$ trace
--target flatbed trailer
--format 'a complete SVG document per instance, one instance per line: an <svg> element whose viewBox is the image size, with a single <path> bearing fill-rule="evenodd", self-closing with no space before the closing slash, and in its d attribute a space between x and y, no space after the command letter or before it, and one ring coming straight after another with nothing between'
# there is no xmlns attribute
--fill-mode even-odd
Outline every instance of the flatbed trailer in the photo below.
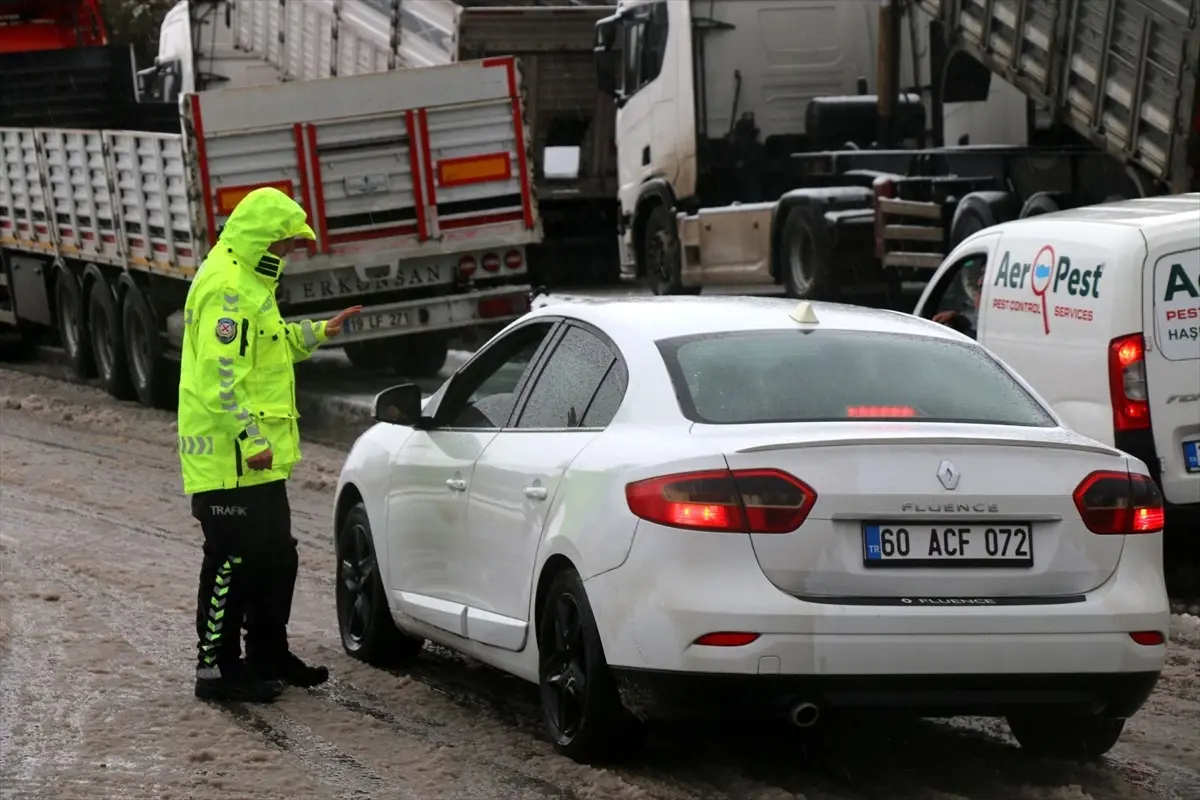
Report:
<svg viewBox="0 0 1200 800"><path fill-rule="evenodd" d="M178 133L47 127L0 127L0 325L25 337L56 330L78 374L97 373L110 393L156 405L169 404L182 333L182 310L189 283L237 202L256 187L273 186L291 194L306 210L317 240L292 255L278 291L280 308L288 318L324 318L353 303L367 306L338 339L354 360L378 365L385 358L407 375L433 375L443 366L449 337L498 328L528 309L526 247L541 238L517 59L505 57L437 67L189 94L181 99Z"/></svg>

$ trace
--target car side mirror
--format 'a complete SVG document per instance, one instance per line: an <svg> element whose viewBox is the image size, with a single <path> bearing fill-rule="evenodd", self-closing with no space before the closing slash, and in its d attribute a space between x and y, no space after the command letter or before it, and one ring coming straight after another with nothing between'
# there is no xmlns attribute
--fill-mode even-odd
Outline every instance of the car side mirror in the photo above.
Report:
<svg viewBox="0 0 1200 800"><path fill-rule="evenodd" d="M424 418L422 412L422 391L416 384L406 383L390 387L376 395L374 402L374 418L379 422L412 427L420 427Z"/></svg>

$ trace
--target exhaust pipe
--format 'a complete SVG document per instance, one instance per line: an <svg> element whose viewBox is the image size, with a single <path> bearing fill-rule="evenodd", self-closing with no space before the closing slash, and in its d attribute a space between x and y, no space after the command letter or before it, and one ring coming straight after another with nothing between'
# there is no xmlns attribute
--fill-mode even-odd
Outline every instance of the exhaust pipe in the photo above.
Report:
<svg viewBox="0 0 1200 800"><path fill-rule="evenodd" d="M816 704L806 701L802 701L795 704L790 711L789 718L792 724L800 728L807 728L816 724L820 716L820 709Z"/></svg>

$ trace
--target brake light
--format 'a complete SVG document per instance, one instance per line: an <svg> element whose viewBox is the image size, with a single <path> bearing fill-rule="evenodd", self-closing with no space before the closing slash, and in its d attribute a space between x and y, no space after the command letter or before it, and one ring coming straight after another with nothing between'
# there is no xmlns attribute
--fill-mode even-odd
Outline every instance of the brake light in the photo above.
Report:
<svg viewBox="0 0 1200 800"><path fill-rule="evenodd" d="M802 525L815 504L817 494L811 487L787 473L772 469L754 470L719 470L674 474L630 483L625 487L628 507L638 518L670 527L717 532L752 533L791 533Z"/></svg>
<svg viewBox="0 0 1200 800"><path fill-rule="evenodd" d="M1150 427L1150 416L1145 369L1145 346L1142 334L1137 333L1113 339L1109 348L1109 368L1110 398L1112 406L1114 430L1118 432L1146 429Z"/></svg>
<svg viewBox="0 0 1200 800"><path fill-rule="evenodd" d="M482 262L482 266L485 271L491 272L495 272L499 270L501 262L499 257L494 253L488 253L483 256Z"/></svg>
<svg viewBox="0 0 1200 800"><path fill-rule="evenodd" d="M1155 482L1146 475L1112 471L1096 471L1087 476L1079 485L1073 494L1074 502L1086 527L1095 534L1126 535L1162 532L1165 516L1162 496Z"/></svg>
<svg viewBox="0 0 1200 800"><path fill-rule="evenodd" d="M461 278L469 278L477 271L477 262L474 257L469 255L461 258L458 267Z"/></svg>
<svg viewBox="0 0 1200 800"><path fill-rule="evenodd" d="M846 408L846 416L852 418L904 418L916 416L916 409L905 406L851 406Z"/></svg>
<svg viewBox="0 0 1200 800"><path fill-rule="evenodd" d="M504 263L507 268L511 270L516 270L521 268L524 264L522 253L517 250L509 250L504 257Z"/></svg>

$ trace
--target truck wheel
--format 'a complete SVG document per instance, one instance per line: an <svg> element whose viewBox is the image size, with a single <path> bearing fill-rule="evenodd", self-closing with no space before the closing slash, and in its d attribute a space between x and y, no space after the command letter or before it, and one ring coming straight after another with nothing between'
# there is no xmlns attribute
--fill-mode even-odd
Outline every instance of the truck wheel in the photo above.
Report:
<svg viewBox="0 0 1200 800"><path fill-rule="evenodd" d="M656 295L700 294L700 287L683 287L681 280L681 249L673 212L670 208L660 204L655 206L650 213L644 226L641 246L643 274L647 287Z"/></svg>
<svg viewBox="0 0 1200 800"><path fill-rule="evenodd" d="M446 362L448 355L448 341L442 334L416 334L390 343L389 354L393 368L400 375L411 378L436 378Z"/></svg>
<svg viewBox="0 0 1200 800"><path fill-rule="evenodd" d="M134 399L123 340L120 318L114 297L106 282L97 280L92 283L88 295L88 320L94 360L101 385L110 396L122 400Z"/></svg>
<svg viewBox="0 0 1200 800"><path fill-rule="evenodd" d="M357 369L365 371L375 371L385 368L389 364L388 354L378 341L348 343L343 349L351 364Z"/></svg>
<svg viewBox="0 0 1200 800"><path fill-rule="evenodd" d="M90 332L85 321L83 292L80 283L73 273L64 268L58 270L55 282L55 307L59 337L68 359L73 374L80 379L92 378L96 373L96 369Z"/></svg>
<svg viewBox="0 0 1200 800"><path fill-rule="evenodd" d="M949 246L951 250L968 237L980 231L998 224L1015 219L1019 213L1015 198L1010 193L995 191L983 191L967 194L959 203L952 222Z"/></svg>
<svg viewBox="0 0 1200 800"><path fill-rule="evenodd" d="M140 290L131 286L126 292L122 306L122 328L126 357L133 390L142 405L152 408L171 409L177 405L178 375L173 382L171 365L164 357L161 339L155 315Z"/></svg>
<svg viewBox="0 0 1200 800"><path fill-rule="evenodd" d="M813 300L834 300L840 293L832 257L832 243L823 217L812 206L794 206L788 210L780 239L780 262L786 291L789 297Z"/></svg>
<svg viewBox="0 0 1200 800"><path fill-rule="evenodd" d="M1066 194L1054 192L1037 192L1029 197L1023 205L1017 218L1024 219L1050 213L1055 213L1071 206Z"/></svg>

